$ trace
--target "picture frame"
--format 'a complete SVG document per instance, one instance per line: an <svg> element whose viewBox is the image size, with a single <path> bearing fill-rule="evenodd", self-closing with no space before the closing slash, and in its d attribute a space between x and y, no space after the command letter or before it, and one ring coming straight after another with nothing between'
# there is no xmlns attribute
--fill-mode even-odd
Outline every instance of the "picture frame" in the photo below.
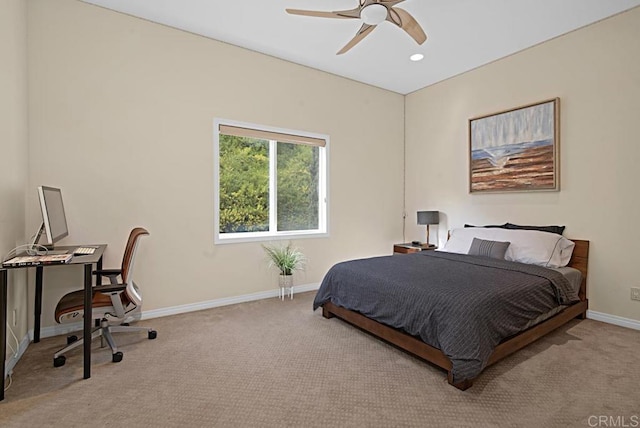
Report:
<svg viewBox="0 0 640 428"><path fill-rule="evenodd" d="M560 191L559 172L560 135L559 128L559 120L560 98L554 98L502 111L469 119L469 193L504 192L555 191Z"/></svg>

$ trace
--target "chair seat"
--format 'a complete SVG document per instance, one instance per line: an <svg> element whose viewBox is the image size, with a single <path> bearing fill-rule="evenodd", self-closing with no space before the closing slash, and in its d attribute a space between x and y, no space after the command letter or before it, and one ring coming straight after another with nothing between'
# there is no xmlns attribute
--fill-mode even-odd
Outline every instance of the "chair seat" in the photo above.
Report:
<svg viewBox="0 0 640 428"><path fill-rule="evenodd" d="M84 311L84 290L79 290L67 294L61 298L56 307L55 314L55 319L57 323L68 322L76 318L81 319ZM93 308L108 307L112 306L111 298L108 295L94 291L92 301Z"/></svg>

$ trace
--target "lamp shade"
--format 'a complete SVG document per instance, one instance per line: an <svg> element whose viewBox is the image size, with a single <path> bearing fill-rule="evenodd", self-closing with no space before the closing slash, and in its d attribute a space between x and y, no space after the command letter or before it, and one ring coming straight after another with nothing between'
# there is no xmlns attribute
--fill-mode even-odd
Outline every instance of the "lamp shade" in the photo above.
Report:
<svg viewBox="0 0 640 428"><path fill-rule="evenodd" d="M439 211L417 211L417 224L422 225L439 224Z"/></svg>

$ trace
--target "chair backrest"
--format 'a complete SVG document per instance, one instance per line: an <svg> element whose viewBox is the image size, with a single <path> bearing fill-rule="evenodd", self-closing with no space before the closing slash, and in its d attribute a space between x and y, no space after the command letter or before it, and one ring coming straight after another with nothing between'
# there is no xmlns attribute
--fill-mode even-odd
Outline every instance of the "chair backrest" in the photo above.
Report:
<svg viewBox="0 0 640 428"><path fill-rule="evenodd" d="M149 232L145 229L141 227L135 227L130 233L125 249L122 261L121 270L121 274L123 282L129 284L129 278L132 274L133 265L136 251L140 236L149 235Z"/></svg>
<svg viewBox="0 0 640 428"><path fill-rule="evenodd" d="M141 227L136 227L131 232L125 248L121 268L121 274L123 282L126 284L126 292L127 296L136 306L142 303L142 298L138 289L133 280L133 270L136 253L139 241L142 236L149 235L149 232L145 229Z"/></svg>

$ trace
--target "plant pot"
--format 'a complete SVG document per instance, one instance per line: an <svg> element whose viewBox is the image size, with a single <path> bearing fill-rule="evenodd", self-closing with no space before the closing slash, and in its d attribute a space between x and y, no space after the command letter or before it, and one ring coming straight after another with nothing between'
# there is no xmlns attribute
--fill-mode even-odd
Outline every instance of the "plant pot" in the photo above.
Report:
<svg viewBox="0 0 640 428"><path fill-rule="evenodd" d="M279 283L280 287L284 287L288 288L292 286L293 286L293 275L288 275L280 274L279 277Z"/></svg>
<svg viewBox="0 0 640 428"><path fill-rule="evenodd" d="M293 298L293 275L288 275L280 274L279 276L280 296L283 301L287 290L291 299Z"/></svg>

